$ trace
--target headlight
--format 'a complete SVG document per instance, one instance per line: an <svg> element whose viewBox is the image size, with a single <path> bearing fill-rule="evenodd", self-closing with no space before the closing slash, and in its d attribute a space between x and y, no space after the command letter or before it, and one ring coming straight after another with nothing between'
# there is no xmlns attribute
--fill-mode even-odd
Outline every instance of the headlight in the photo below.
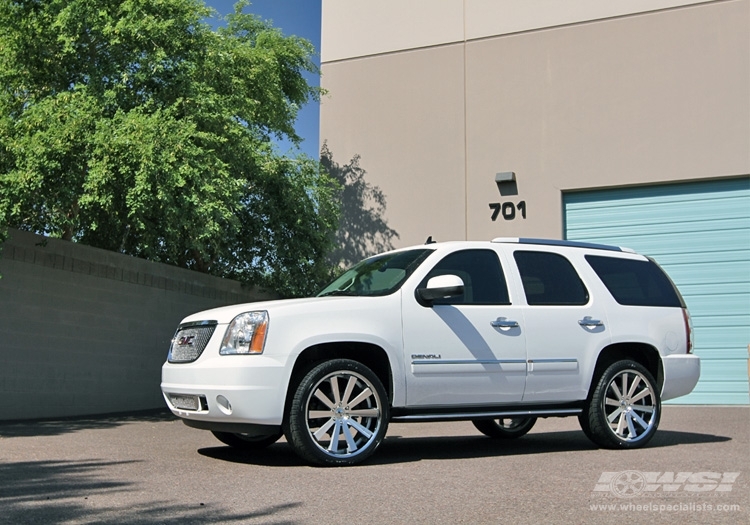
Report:
<svg viewBox="0 0 750 525"><path fill-rule="evenodd" d="M229 325L223 338L220 353L222 355L249 354L259 354L263 352L268 323L268 315L266 311L255 311L241 314L234 318Z"/></svg>

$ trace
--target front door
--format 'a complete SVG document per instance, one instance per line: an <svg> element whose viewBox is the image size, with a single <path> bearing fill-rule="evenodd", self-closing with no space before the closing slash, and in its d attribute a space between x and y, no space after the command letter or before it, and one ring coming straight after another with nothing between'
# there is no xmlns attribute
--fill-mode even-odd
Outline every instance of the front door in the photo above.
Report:
<svg viewBox="0 0 750 525"><path fill-rule="evenodd" d="M460 276L464 283L464 295L453 298L438 300L431 306L424 306L418 303L412 291L406 291L402 295L404 347L407 378L407 405L412 406L464 406L512 403L522 401L526 376L525 335L521 328L523 313L521 307L511 304L504 274L497 253L490 249L468 249L449 254L437 263L420 285L424 286L431 277L448 274Z"/></svg>

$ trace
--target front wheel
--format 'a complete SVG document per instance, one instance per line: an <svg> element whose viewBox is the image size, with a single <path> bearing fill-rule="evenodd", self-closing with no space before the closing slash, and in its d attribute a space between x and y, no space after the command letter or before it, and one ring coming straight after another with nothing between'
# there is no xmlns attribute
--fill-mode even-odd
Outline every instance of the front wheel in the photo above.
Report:
<svg viewBox="0 0 750 525"><path fill-rule="evenodd" d="M282 432L273 434L256 436L238 433L221 432L212 430L212 434L223 443L237 449L246 450L258 450L266 448L280 439Z"/></svg>
<svg viewBox="0 0 750 525"><path fill-rule="evenodd" d="M655 435L660 419L660 396L654 379L650 372L640 364L631 360L623 360L611 364L600 377L587 406L579 417L582 429L593 442L604 448L637 448L645 445Z"/></svg>
<svg viewBox="0 0 750 525"><path fill-rule="evenodd" d="M285 434L296 453L309 462L323 466L339 466L352 465L363 461L373 453L385 436L390 416L388 397L380 380L369 368L356 361L345 359L333 359L319 364L306 374L295 390L285 424Z"/></svg>
<svg viewBox="0 0 750 525"><path fill-rule="evenodd" d="M514 439L522 436L529 432L537 420L534 416L529 418L505 418L490 420L473 420L472 423L478 430L487 436L500 439Z"/></svg>

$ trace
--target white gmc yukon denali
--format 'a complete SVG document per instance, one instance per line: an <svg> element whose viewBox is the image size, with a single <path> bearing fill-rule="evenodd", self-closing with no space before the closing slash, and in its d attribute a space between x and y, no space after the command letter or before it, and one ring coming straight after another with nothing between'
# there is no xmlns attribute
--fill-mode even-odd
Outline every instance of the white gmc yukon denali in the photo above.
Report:
<svg viewBox="0 0 750 525"><path fill-rule="evenodd" d="M503 439L520 437L529 431L538 417L577 416L584 432L596 445L609 448L633 448L645 445L658 430L662 401L690 393L700 377L700 360L692 354L690 317L678 290L655 262L626 248L542 239L496 239L490 242L434 243L397 250L371 257L351 268L313 298L250 303L204 311L187 317L178 327L162 370L162 390L167 406L189 426L209 430L226 445L247 449L261 449L283 436L303 459L318 465L351 465L367 459L384 439L389 422L469 420L486 436Z"/></svg>

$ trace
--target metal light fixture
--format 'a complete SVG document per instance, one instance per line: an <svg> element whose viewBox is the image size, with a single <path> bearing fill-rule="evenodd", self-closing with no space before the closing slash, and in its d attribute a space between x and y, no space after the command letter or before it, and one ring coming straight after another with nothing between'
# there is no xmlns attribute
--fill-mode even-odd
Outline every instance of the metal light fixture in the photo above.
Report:
<svg viewBox="0 0 750 525"><path fill-rule="evenodd" d="M509 195L518 195L518 191L515 172L510 171L508 172L500 172L495 174L495 180L500 194L504 196Z"/></svg>

